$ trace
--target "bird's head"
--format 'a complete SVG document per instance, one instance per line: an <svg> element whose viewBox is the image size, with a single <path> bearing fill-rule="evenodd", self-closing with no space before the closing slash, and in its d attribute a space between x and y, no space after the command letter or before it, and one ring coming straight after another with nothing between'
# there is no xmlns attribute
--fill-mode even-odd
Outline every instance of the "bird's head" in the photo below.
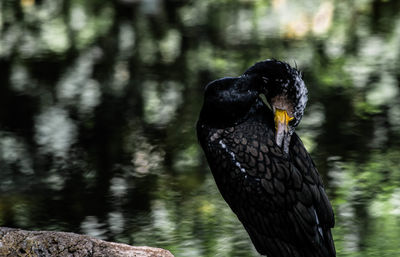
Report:
<svg viewBox="0 0 400 257"><path fill-rule="evenodd" d="M300 72L296 69L291 67L286 63L274 60L266 60L255 64L244 73L244 76L252 77L252 83L261 84L261 93L265 95L266 100L270 106L274 114L275 128L275 140L278 146L282 147L287 154L291 136L294 132L296 126L299 124L304 112L308 98L308 91L303 80Z"/></svg>
<svg viewBox="0 0 400 257"><path fill-rule="evenodd" d="M300 72L285 63L274 60L266 60L255 64L251 67L240 77L226 78L213 81L206 86L204 104L200 116L200 120L204 123L208 123L215 127L228 127L243 122L253 115L260 108L267 108L262 101L263 95L274 113L275 127L275 140L278 146L282 147L287 154L290 140L295 128L299 123L303 115L307 100L307 89L301 77Z"/></svg>

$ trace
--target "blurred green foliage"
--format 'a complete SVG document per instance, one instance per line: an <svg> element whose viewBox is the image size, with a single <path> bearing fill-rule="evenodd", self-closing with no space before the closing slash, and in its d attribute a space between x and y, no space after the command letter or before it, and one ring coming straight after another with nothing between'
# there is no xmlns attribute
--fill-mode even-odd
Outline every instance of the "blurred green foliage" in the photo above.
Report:
<svg viewBox="0 0 400 257"><path fill-rule="evenodd" d="M308 107L298 130L324 178L336 215L334 234L338 256L395 256L400 254L400 147L400 2L395 0L324 1L320 0L218 0L187 1L179 0L72 0L1 0L0 9L0 225L33 229L65 230L94 235L100 238L140 245L149 245L167 248L177 256L257 256L245 231L219 194L197 142L194 127L202 101L203 88L209 81L226 76L237 76L256 61L268 58L282 59L302 70L310 94Z"/></svg>

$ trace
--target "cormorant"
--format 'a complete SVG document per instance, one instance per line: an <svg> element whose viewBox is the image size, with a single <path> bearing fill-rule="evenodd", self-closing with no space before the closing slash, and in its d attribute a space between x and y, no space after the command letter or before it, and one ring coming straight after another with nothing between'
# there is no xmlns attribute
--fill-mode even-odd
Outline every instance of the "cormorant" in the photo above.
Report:
<svg viewBox="0 0 400 257"><path fill-rule="evenodd" d="M322 180L311 157L294 131L301 119L306 105L308 93L300 72L286 63L275 60L265 60L255 64L239 77L227 77L210 82L205 89L204 102L197 125L197 135L217 185L223 197L246 229L257 251L261 254L270 257L331 257L336 256L331 230L334 225L334 214L324 189Z"/></svg>

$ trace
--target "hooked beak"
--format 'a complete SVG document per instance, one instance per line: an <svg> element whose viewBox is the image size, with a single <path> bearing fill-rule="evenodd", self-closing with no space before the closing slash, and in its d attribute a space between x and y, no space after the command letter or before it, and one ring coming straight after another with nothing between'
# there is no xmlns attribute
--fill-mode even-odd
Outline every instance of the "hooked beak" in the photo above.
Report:
<svg viewBox="0 0 400 257"><path fill-rule="evenodd" d="M288 123L295 118L291 117L287 114L286 110L276 109L274 115L275 127L276 131L275 132L275 136L276 144L280 147L282 147L282 141L283 143L285 137L289 135L289 127Z"/></svg>

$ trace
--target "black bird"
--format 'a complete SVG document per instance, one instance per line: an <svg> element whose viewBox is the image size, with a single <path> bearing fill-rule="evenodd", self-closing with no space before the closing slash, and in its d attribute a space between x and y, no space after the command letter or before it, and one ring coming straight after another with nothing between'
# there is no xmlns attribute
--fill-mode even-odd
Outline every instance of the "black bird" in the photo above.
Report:
<svg viewBox="0 0 400 257"><path fill-rule="evenodd" d="M301 119L307 102L307 90L300 72L283 62L272 60L266 60L255 64L239 77L229 77L213 81L206 86L204 102L197 125L197 134L218 187L223 197L244 226L258 252L269 257L331 257L336 256L331 230L334 225L334 214L315 165L300 139L294 131Z"/></svg>

